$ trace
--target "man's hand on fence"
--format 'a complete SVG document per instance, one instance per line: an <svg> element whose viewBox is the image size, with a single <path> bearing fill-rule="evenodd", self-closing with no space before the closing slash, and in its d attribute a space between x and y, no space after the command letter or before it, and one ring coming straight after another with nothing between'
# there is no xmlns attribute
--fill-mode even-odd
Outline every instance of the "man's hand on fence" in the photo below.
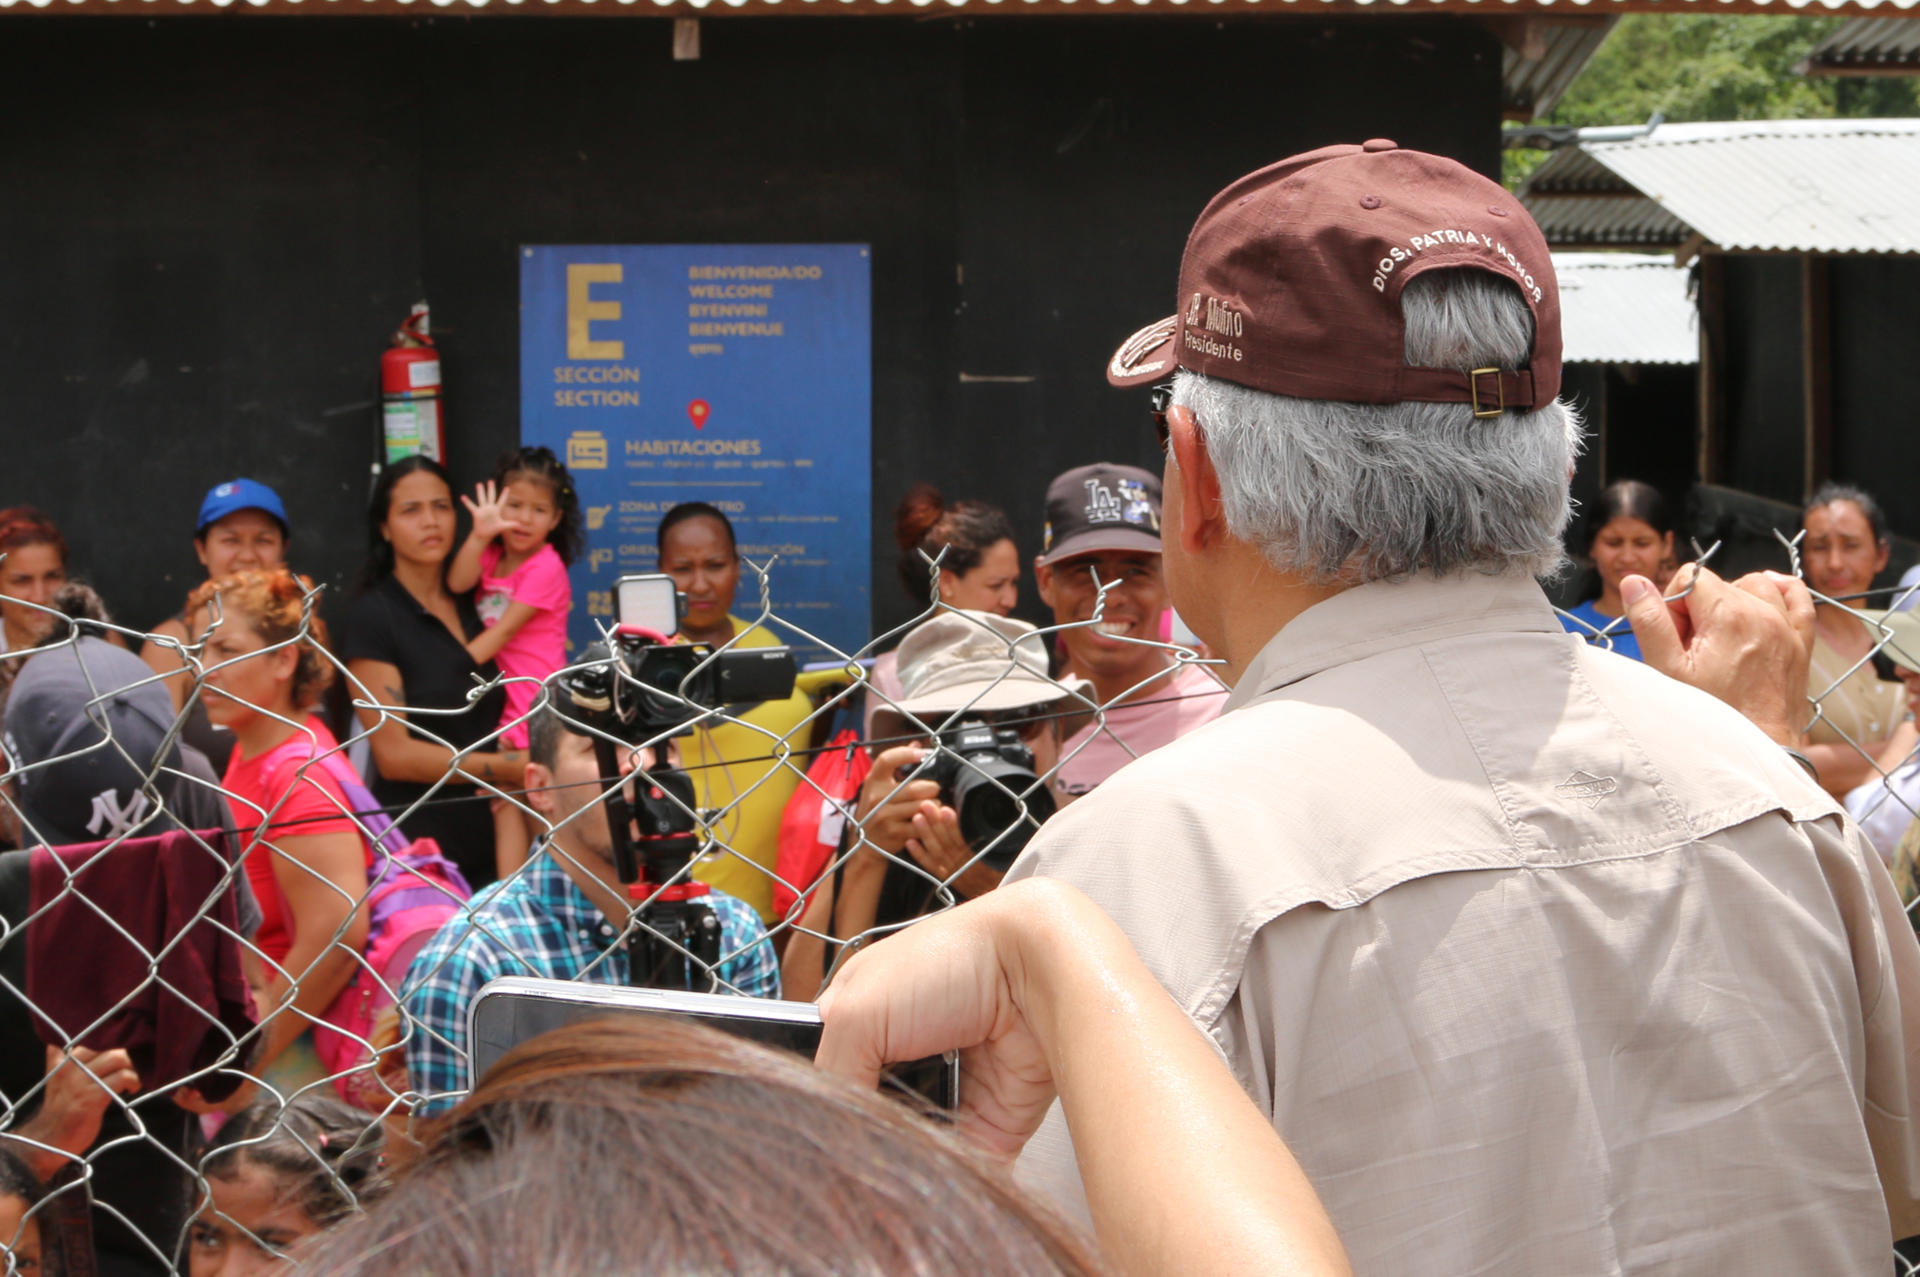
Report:
<svg viewBox="0 0 1920 1277"><path fill-rule="evenodd" d="M44 1182L53 1179L70 1160L81 1159L98 1137L105 1113L117 1096L138 1092L141 1084L127 1051L115 1048L100 1053L76 1044L68 1052L52 1046L46 1048L47 1079L40 1108L32 1119L10 1133L33 1144L18 1150Z"/></svg>
<svg viewBox="0 0 1920 1277"><path fill-rule="evenodd" d="M1734 707L1781 745L1798 749L1807 717L1807 686L1813 636L1814 605L1804 582L1775 572L1751 573L1730 584L1699 565L1688 565L1673 580L1684 587L1679 598L1665 599L1648 578L1630 575L1621 584L1622 600L1646 663L1676 679L1704 690Z"/></svg>

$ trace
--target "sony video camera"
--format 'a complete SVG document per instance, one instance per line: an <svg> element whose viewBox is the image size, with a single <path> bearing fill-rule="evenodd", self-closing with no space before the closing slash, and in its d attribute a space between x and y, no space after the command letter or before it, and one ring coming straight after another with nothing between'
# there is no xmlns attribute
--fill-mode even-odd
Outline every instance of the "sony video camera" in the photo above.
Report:
<svg viewBox="0 0 1920 1277"><path fill-rule="evenodd" d="M661 737L690 735L698 723L720 708L788 698L794 692L795 666L790 648L757 648L716 653L709 645L668 643L681 621L680 598L670 577L661 574L622 577L614 587L619 623L612 633L612 660L597 659L606 650L596 643L585 661L557 680L578 721L633 744Z"/></svg>
<svg viewBox="0 0 1920 1277"><path fill-rule="evenodd" d="M978 717L969 717L937 733L937 750L921 767L916 778L936 781L941 786L941 801L956 811L961 834L976 853L990 846L981 863L1004 873L1040 825L1057 811L1051 788L1036 776L1034 755L1013 727L993 725Z"/></svg>

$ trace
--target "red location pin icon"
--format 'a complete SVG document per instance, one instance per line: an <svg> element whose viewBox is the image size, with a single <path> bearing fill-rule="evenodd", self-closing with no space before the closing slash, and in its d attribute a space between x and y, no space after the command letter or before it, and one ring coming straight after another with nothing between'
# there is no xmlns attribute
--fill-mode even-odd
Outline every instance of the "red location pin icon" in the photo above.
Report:
<svg viewBox="0 0 1920 1277"><path fill-rule="evenodd" d="M696 430L703 428L710 414L710 405L703 399L695 399L688 404L687 411L690 419Z"/></svg>

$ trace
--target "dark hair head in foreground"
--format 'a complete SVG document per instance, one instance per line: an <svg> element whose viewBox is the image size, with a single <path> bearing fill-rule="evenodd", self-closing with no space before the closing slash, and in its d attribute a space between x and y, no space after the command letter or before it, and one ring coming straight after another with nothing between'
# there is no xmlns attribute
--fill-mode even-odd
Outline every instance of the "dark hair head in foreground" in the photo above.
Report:
<svg viewBox="0 0 1920 1277"><path fill-rule="evenodd" d="M1089 1246L1016 1189L1009 1176L895 1102L817 1071L801 1059L685 1023L598 1020L563 1028L523 1043L503 1058L458 1108L417 1128L423 1147L395 1190L371 1215L347 1224L304 1259L326 1273L563 1274L611 1272L686 1274L1073 1274L1097 1272Z"/></svg>

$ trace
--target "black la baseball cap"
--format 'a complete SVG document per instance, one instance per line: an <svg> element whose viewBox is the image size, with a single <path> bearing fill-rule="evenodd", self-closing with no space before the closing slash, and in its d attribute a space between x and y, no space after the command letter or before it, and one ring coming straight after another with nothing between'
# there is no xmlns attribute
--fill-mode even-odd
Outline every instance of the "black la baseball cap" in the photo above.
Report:
<svg viewBox="0 0 1920 1277"><path fill-rule="evenodd" d="M1041 563L1052 563L1070 557L1106 550L1129 550L1160 554L1162 489L1159 477L1139 468L1100 462L1067 471L1052 481L1048 491Z"/></svg>

